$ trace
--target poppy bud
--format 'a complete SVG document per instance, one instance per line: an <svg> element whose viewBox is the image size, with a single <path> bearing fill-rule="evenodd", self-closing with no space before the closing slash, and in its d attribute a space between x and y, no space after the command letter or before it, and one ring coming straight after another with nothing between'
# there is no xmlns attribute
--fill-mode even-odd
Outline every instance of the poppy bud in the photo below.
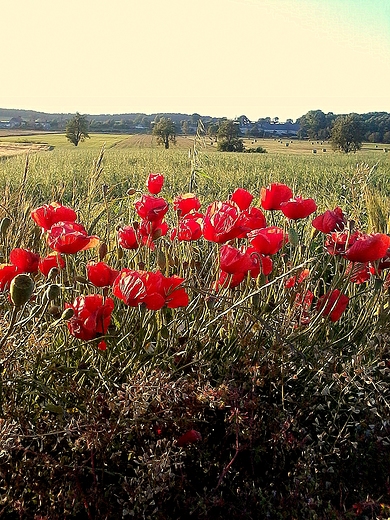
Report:
<svg viewBox="0 0 390 520"><path fill-rule="evenodd" d="M75 313L73 309L69 307L64 310L61 316L61 320L68 320L72 318L74 314Z"/></svg>
<svg viewBox="0 0 390 520"><path fill-rule="evenodd" d="M32 279L26 274L18 274L12 279L10 286L10 294L12 302L16 307L20 307L29 301L31 297L34 290L34 283Z"/></svg>
<svg viewBox="0 0 390 520"><path fill-rule="evenodd" d="M59 272L59 269L56 267L52 267L49 272L48 275L48 279L50 280L54 279L58 276Z"/></svg>
<svg viewBox="0 0 390 520"><path fill-rule="evenodd" d="M11 223L11 219L9 217L5 217L1 220L0 227L0 233L3 235L5 235Z"/></svg>
<svg viewBox="0 0 390 520"><path fill-rule="evenodd" d="M75 279L78 283L86 285L87 283L88 285L88 281L85 277L81 276L79 276L79 275L75 277Z"/></svg>
<svg viewBox="0 0 390 520"><path fill-rule="evenodd" d="M99 257L99 261L102 261L105 257L107 255L108 249L107 244L104 242L102 242L99 247L98 253Z"/></svg>
<svg viewBox="0 0 390 520"><path fill-rule="evenodd" d="M157 263L160 269L164 270L166 267L167 262L165 253L161 251L159 251L157 257Z"/></svg>
<svg viewBox="0 0 390 520"><path fill-rule="evenodd" d="M47 289L45 293L46 297L48 301L51 301L58 297L60 294L60 290L61 292L60 286L56 284L51 284Z"/></svg>
<svg viewBox="0 0 390 520"><path fill-rule="evenodd" d="M60 315L60 310L58 306L56 305L52 305L48 308L47 312L52 316L56 317Z"/></svg>

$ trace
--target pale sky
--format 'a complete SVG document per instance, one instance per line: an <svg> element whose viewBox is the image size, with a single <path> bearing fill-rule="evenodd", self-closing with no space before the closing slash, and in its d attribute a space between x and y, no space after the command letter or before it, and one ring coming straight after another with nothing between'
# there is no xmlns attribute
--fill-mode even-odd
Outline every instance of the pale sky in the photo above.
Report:
<svg viewBox="0 0 390 520"><path fill-rule="evenodd" d="M21 108L47 112L73 113L77 111L86 114L140 112L145 114L176 112L232 118L244 114L254 121L265 116L296 119L310 110L319 109L337 114L353 112L390 111L390 0L2 0L0 8L1 67L0 108Z"/></svg>

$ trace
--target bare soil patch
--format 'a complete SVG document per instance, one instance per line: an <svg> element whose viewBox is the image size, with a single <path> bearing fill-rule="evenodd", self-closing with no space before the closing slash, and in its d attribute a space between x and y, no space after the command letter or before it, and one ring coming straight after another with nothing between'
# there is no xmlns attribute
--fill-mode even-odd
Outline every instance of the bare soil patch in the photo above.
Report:
<svg viewBox="0 0 390 520"><path fill-rule="evenodd" d="M4 142L0 142L0 158L4 158L22 154L33 153L41 151L47 151L53 148L46 144L28 143L20 143Z"/></svg>

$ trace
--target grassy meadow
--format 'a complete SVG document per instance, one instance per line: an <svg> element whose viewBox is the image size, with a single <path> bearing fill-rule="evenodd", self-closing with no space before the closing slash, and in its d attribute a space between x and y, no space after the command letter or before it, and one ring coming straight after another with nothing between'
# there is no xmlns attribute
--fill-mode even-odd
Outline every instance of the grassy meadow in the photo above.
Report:
<svg viewBox="0 0 390 520"><path fill-rule="evenodd" d="M339 205L345 215L345 232L349 239L353 232L389 234L390 154L370 143L353 155L333 152L329 143L258 139L246 141L246 146L264 146L267 154L219 153L209 139L178 138L177 145L165 150L150 136L94 135L76 148L58 133L0 137L0 143L41 144L48 150L1 158L0 163L0 310L0 519L94 519L127 518L169 520L188 518L203 520L268 518L284 520L388 519L390 515L389 475L390 459L390 359L389 336L390 311L388 267L377 257L364 263L329 253L324 246L326 236L312 227L312 218ZM260 189L276 182L287 184L295 195L315 199L317 212L299 220L288 220L280 211L264 210L268 226L277 226L284 237L277 252L263 254L272 259L272 270L253 276L248 270L236 287L218 282L224 241L180 241L161 231L151 237L152 245L127 250L118 243L118 230L140 220L134 204L147 192L145 181L151 172L165 176L161 195L170 204L165 219L170 229L179 225L181 216L173 208L174 198L191 190L199 197L203 214L213 201L227 201L236 188L245 188L254 196L252 206L260 207ZM88 234L99 236L100 246L64 254L64 266L46 274L34 269L27 273L34 290L23 304L16 304L4 277L14 249L27 249L43 257L49 253L47 233L33 222L30 211L55 201L74 209ZM113 293L112 286L95 286L88 277L88 263L103 261L119 272L155 273L183 279L179 291L187 291L188 305L151 308L144 302L133 306ZM114 303L110 322L91 337L82 339L71 331L75 301L88 295ZM349 301L338 319L330 318L335 307L323 307L323 298L336 290ZM226 242L239 254L249 246L247 237L236 235ZM357 283L354 274L365 274Z"/></svg>

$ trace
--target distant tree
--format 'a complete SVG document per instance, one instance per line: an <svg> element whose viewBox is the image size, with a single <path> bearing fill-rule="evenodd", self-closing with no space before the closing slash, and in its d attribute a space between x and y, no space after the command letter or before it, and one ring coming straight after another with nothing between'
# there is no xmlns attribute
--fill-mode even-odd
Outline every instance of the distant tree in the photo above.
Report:
<svg viewBox="0 0 390 520"><path fill-rule="evenodd" d="M176 127L174 122L170 118L166 118L162 117L159 121L154 124L153 129L153 133L157 138L158 144L164 144L165 149L169 149L169 144L170 142L174 144L176 143Z"/></svg>
<svg viewBox="0 0 390 520"><path fill-rule="evenodd" d="M354 152L360 149L362 145L363 135L363 127L360 118L357 114L351 114L344 116L339 116L335 121L331 131L331 139L333 148L338 149L346 153L353 151Z"/></svg>
<svg viewBox="0 0 390 520"><path fill-rule="evenodd" d="M76 146L78 146L79 142L91 137L88 135L89 127L89 123L87 120L85 115L81 115L77 111L75 115L71 120L69 120L66 126L66 137L70 142Z"/></svg>
<svg viewBox="0 0 390 520"><path fill-rule="evenodd" d="M231 120L225 120L220 124L218 132L218 150L225 151L242 152L244 149L243 141L238 137L239 133L239 123Z"/></svg>
<svg viewBox="0 0 390 520"><path fill-rule="evenodd" d="M207 125L207 135L211 138L217 139L218 132L219 128L219 126L217 123L211 122Z"/></svg>
<svg viewBox="0 0 390 520"><path fill-rule="evenodd" d="M186 120L182 120L181 123L181 129L183 134L187 135L189 132L189 122Z"/></svg>

